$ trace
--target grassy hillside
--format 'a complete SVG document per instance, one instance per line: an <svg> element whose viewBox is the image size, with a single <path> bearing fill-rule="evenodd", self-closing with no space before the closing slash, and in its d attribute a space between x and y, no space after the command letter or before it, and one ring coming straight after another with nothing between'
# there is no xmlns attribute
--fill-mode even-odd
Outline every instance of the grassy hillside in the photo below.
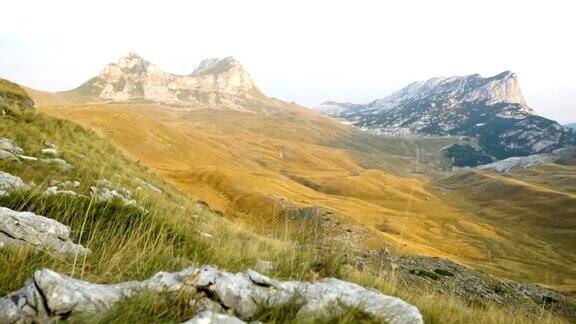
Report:
<svg viewBox="0 0 576 324"><path fill-rule="evenodd" d="M124 136L135 141L132 136L144 136L140 145L126 151L139 158L139 162L125 155L93 132L68 121L12 107L7 115L0 117L0 137L10 138L22 146L28 155L39 156L45 139L58 146L62 157L74 166L74 170L65 170L43 164L0 161L0 169L23 178L26 182L36 184L31 189L12 193L0 199L0 204L16 210L31 211L57 220L71 227L73 240L91 249L92 255L81 259L60 259L47 252L27 250L1 249L0 255L0 295L19 288L34 271L45 266L78 278L104 283L145 278L158 271L178 270L193 262L213 264L234 271L253 267L258 259L271 260L278 266L267 274L275 277L309 280L326 276L333 276L360 283L403 298L419 307L428 323L458 322L495 323L564 322L543 310L540 316L528 318L518 311L500 309L492 305L465 305L457 299L419 290L397 290L395 282L386 280L378 268L367 267L362 271L355 269L347 249L335 249L324 241L317 241L318 233L307 236L307 224L282 227L279 231L269 228L266 235L255 234L253 229L220 216L204 204L191 199L151 172L146 165L187 191L192 192L194 178L175 177L181 172L189 171L190 165L174 157L186 157L193 153L184 149L190 145L215 146L204 154L196 154L190 163L202 162L202 155L217 155L227 146L216 146L217 142L179 142L170 136L173 127L151 124L151 120L115 118L99 120L137 123L138 127L123 128L125 135L115 137L112 129L93 127L122 146ZM164 300L155 296L143 296L135 302L127 303L101 321L108 322L126 322L151 321L178 322L190 317L186 304L176 300ZM89 197L89 187L101 179L107 179L119 187L132 191L138 204L150 212L116 202L97 202L89 198L60 195L48 196L41 194L51 180L77 180L81 185L75 190ZM420 180L407 179L380 172L367 174L365 180L377 179L373 186L384 186L384 195L392 193L410 201L432 199ZM140 187L135 178L140 178L162 189L162 195ZM376 200L373 190L354 189L350 194ZM222 161L222 166L237 167L236 177L242 174L242 163L231 159ZM264 314L267 320L289 320L290 313ZM323 192L338 186L322 178ZM408 183L415 194L411 196L397 181ZM168 155L156 141L173 148ZM311 158L311 165L325 163L325 159ZM349 197L351 204L363 205L359 198ZM300 184L300 189L311 194L316 191ZM110 110L112 117L130 112ZM215 181L226 188L235 186L225 181ZM175 133L194 139L193 132ZM347 313L342 321L355 321ZM269 181L283 178L272 173ZM346 166L352 158L337 161ZM202 233L212 234L213 238L208 240ZM407 213L403 217L410 220L414 215ZM371 208L383 208L372 202ZM268 183L262 190L273 187ZM245 181L240 179L236 187ZM349 181L348 177L337 178ZM465 230L469 225L457 229Z"/></svg>
<svg viewBox="0 0 576 324"><path fill-rule="evenodd" d="M328 211L357 241L350 241L344 232L340 239L359 249L373 249L387 246L402 254L424 254L452 259L506 278L526 280L551 285L562 285L575 277L572 258L565 258L565 247L550 255L547 250L535 249L529 259L524 259L527 236L534 246L550 246L553 237L532 237L520 227L513 231L495 218L478 217L479 207L470 203L460 203L461 195L449 195L442 189L437 189L429 182L440 173L432 164L441 165L440 149L456 140L448 138L415 141L367 135L297 107L289 107L273 116L203 109L181 110L162 106L138 104L57 107L44 106L39 109L48 114L76 121L94 130L117 145L125 152L191 196L207 202L230 217L263 231L284 224L283 213L298 208L318 206ZM554 275L544 274L540 269L549 262L556 264ZM510 213L516 212L509 206L503 206ZM566 209L560 204L559 213Z"/></svg>
<svg viewBox="0 0 576 324"><path fill-rule="evenodd" d="M522 253L515 254L503 253L494 247L490 248L495 258L506 258L509 264L523 264L518 270L517 276L526 279L531 277L528 269L540 269L540 275L549 279L540 282L556 285L558 289L572 292L576 291L576 275L573 271L576 267L576 198L571 185L575 182L576 168L557 165L543 165L538 167L506 174L498 174L485 171L481 172L469 172L451 176L440 181L440 185L449 191L445 194L457 204L475 212L479 219L487 220L501 228L506 228L509 235L517 235L522 244Z"/></svg>

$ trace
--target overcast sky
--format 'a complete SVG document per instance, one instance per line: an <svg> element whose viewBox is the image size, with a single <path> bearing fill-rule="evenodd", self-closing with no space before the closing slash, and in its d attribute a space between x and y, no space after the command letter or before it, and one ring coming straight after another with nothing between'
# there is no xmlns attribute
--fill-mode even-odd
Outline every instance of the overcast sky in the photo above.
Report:
<svg viewBox="0 0 576 324"><path fill-rule="evenodd" d="M241 1L41 1L20 0L3 2L0 23L0 76L38 89L55 91L73 88L98 73L104 66L132 50L170 73L189 74L202 58L234 56L244 64L257 84L266 94L313 107L325 100L364 102L383 97L413 81L443 76L479 73L487 77L508 69L516 72L527 103L539 114L563 122L576 122L576 8L575 1L504 1L500 0L468 1Z"/></svg>

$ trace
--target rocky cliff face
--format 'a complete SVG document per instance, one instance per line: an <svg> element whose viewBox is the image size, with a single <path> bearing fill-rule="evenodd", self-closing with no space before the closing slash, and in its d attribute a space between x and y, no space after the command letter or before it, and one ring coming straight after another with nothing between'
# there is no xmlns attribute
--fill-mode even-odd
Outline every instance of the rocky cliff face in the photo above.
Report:
<svg viewBox="0 0 576 324"><path fill-rule="evenodd" d="M259 92L248 73L240 63L231 57L220 59L205 59L190 75L176 75L165 72L132 52L117 62L107 65L97 77L91 79L75 90L80 94L107 100L122 101L140 99L169 103L183 103L197 101L203 95L208 98L215 93L227 96L249 96L260 93Z"/></svg>
<svg viewBox="0 0 576 324"><path fill-rule="evenodd" d="M559 148L576 145L576 134L570 130L553 121L534 115L532 109L528 107L523 97L515 74L507 71L492 77L484 78L476 74L465 76L442 78L434 78L424 82L415 82L385 98L374 101L364 105L342 104L331 102L323 104L317 109L322 112L340 118L359 128L373 132L400 135L437 136L464 135L476 138L486 153L498 159L519 155L526 155L550 152Z"/></svg>
<svg viewBox="0 0 576 324"><path fill-rule="evenodd" d="M513 103L527 106L519 87L516 75L511 72L507 71L492 77L483 78L477 74L465 76L445 77L437 77L424 82L414 82L385 98L376 100L366 104L339 103L333 101L325 102L318 107L318 111L326 111L333 116L353 111L359 112L363 111L371 113L393 109L406 104L411 101L428 98L438 101L469 102L484 101L488 103ZM532 112L531 108L525 107L527 111Z"/></svg>

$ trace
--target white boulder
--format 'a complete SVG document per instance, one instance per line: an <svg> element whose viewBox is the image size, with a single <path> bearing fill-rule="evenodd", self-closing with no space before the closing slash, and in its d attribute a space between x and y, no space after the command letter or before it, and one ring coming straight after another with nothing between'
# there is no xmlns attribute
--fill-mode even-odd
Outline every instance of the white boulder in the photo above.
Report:
<svg viewBox="0 0 576 324"><path fill-rule="evenodd" d="M19 162L19 159L12 153L6 150L1 150L0 148L0 159L3 160L7 160L17 162Z"/></svg>
<svg viewBox="0 0 576 324"><path fill-rule="evenodd" d="M38 160L38 158L30 156L22 155L18 155L19 158L24 161L29 162L37 162Z"/></svg>
<svg viewBox="0 0 576 324"><path fill-rule="evenodd" d="M45 148L40 151L43 153L43 154L53 156L57 156L58 154L58 150L54 148Z"/></svg>
<svg viewBox="0 0 576 324"><path fill-rule="evenodd" d="M127 190L119 190L109 189L105 187L98 187L92 186L90 189L91 193L95 198L96 200L100 201L104 201L119 200L128 205L136 205L136 201L132 198L131 193Z"/></svg>
<svg viewBox="0 0 576 324"><path fill-rule="evenodd" d="M191 319L182 324L240 324L247 323L237 318L226 314L215 313L211 311L206 311L199 313Z"/></svg>
<svg viewBox="0 0 576 324"><path fill-rule="evenodd" d="M77 193L71 190L59 190L57 186L54 186L47 188L44 193L47 195L62 195L77 196Z"/></svg>
<svg viewBox="0 0 576 324"><path fill-rule="evenodd" d="M0 149L6 151L7 151L13 154L24 154L24 150L18 145L13 142L12 140L4 138L0 138Z"/></svg>
<svg viewBox="0 0 576 324"><path fill-rule="evenodd" d="M52 219L29 212L21 212L12 210L4 207L0 207L0 240L4 246L27 247L32 247L37 249L48 250L62 256L73 256L90 254L89 250L80 245L74 244L70 239L70 228Z"/></svg>
<svg viewBox="0 0 576 324"><path fill-rule="evenodd" d="M19 177L11 175L11 174L1 171L0 172L0 196L5 195L9 192L15 189L24 188L28 187L27 186Z"/></svg>
<svg viewBox="0 0 576 324"><path fill-rule="evenodd" d="M101 314L111 309L120 302L140 292L178 293L181 289L190 289L195 292L191 305L204 305L199 314L186 323L243 323L242 320L251 320L257 312L272 307L291 305L298 308L297 317L304 318L318 316L328 319L334 319L348 308L353 308L377 321L392 323L418 324L423 323L422 317L417 308L396 297L387 296L373 289L367 289L356 284L330 278L315 282L283 281L274 280L251 270L244 273L231 273L208 266L199 268L193 266L179 272L171 273L161 272L149 279L141 282L133 281L110 285L94 284L65 276L47 269L36 271L32 279L27 282L23 288L0 299L0 323L57 321L62 315L87 314ZM226 315L215 315L225 310L229 313Z"/></svg>

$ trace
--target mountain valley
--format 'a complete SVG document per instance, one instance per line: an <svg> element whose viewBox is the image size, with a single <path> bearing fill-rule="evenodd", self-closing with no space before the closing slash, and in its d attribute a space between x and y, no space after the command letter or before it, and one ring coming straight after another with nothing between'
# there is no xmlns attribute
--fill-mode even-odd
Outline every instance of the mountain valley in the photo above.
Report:
<svg viewBox="0 0 576 324"><path fill-rule="evenodd" d="M549 235L511 225L517 219L509 217L525 207L524 202L545 193L530 182L516 181L513 189L522 192L497 208L489 209L468 190L477 193L477 184L468 177L487 177L476 171L462 177L442 170L448 161L440 152L444 147L469 143L454 137L426 137L413 139L369 134L340 124L297 105L270 98L258 92L244 109L237 107L248 95L221 90L231 96L228 101L175 101L161 97L153 103L146 96L151 90L126 100L105 93L80 104L80 89L50 94L31 91L41 112L78 122L108 138L135 159L191 195L206 202L223 213L264 231L284 225L286 219L305 217L309 213L327 216L344 225L331 229L338 240L357 249L390 247L399 253L412 253L439 256L468 264L504 277L541 282L549 285L568 286L574 279L573 266L576 261L571 245L555 242ZM559 214L574 215L574 193L550 190L542 199L560 199ZM116 64L109 65L97 79L99 84L112 84L118 75L109 80L110 66L140 66L129 62L147 62L131 53ZM238 69L239 62L226 71L219 70L206 80L220 80L221 75L253 85L247 72ZM143 77L140 71L131 79L134 68L124 75L126 84L144 83L144 89L154 88L155 77ZM488 194L495 188L511 186L507 175L492 175L484 183ZM522 101L509 74L506 85L512 91L511 100ZM203 93L211 93L215 86L227 87L231 82L210 82ZM534 249L529 260L525 258L528 241L547 249ZM538 225L539 214L526 214L529 226ZM543 274L540 269L553 263L555 275ZM475 96L487 101L491 93L486 90ZM144 69L162 74L148 62ZM498 93L492 100L499 100L506 93ZM568 183L573 176L568 172L564 177ZM544 201L540 210L550 206ZM478 218L480 208L486 215ZM221 67L217 60L208 60L214 64ZM203 62L197 70L205 70Z"/></svg>
<svg viewBox="0 0 576 324"><path fill-rule="evenodd" d="M233 58L203 60L190 75L168 74L132 52L74 90L47 93L2 81L0 101L7 105L15 100L48 120L37 121L41 130L43 124L78 123L82 141L100 161L90 161L90 174L97 174L100 167L110 179L117 168L124 168L117 181L132 185L134 174L145 173L146 182L169 193L169 210L178 216L169 225L190 228L197 221L188 219L187 213L211 215L201 233L225 229L217 240L231 250L237 236L259 242L256 249L269 249L265 257L278 262L286 254L302 257L291 248L312 245L317 251L340 251L356 272L345 278L362 283L371 271L382 272L383 260L401 265L402 290L408 283L447 293L446 271L456 271L461 278L487 281L494 292L475 291L472 299L460 285L458 295L468 307L479 299L488 304L500 287L518 290L501 298L508 301L522 295L523 288L510 280L533 283L569 295L576 292L576 166L570 146L576 144L576 134L549 120L534 115L524 100L514 74L507 72L488 79L476 75L415 83L386 98L366 105L327 103L316 109L329 117L301 106L264 95L241 64ZM557 157L515 167L484 169L475 167L518 155L551 154L565 148ZM232 272L254 262L252 255L235 263L231 256L198 257L203 261L225 264ZM554 292L559 305L554 314L576 319L570 299ZM105 161L105 154L92 147L84 132L105 143L115 163ZM24 161L25 171L20 174L27 181L39 181ZM24 142L27 148L38 146L24 141L24 130L12 139ZM433 266L443 275L427 273L418 267ZM530 295L539 301L540 288L531 285ZM64 156L79 164L84 153ZM273 274L295 276L294 268ZM176 205L188 198L197 203L182 203L183 212ZM298 278L315 279L307 273L298 273ZM153 269L138 275L138 279L147 278ZM532 317L538 308L526 306ZM46 211L40 202L37 211ZM113 279L129 279L126 274ZM9 137L8 129L0 135Z"/></svg>

